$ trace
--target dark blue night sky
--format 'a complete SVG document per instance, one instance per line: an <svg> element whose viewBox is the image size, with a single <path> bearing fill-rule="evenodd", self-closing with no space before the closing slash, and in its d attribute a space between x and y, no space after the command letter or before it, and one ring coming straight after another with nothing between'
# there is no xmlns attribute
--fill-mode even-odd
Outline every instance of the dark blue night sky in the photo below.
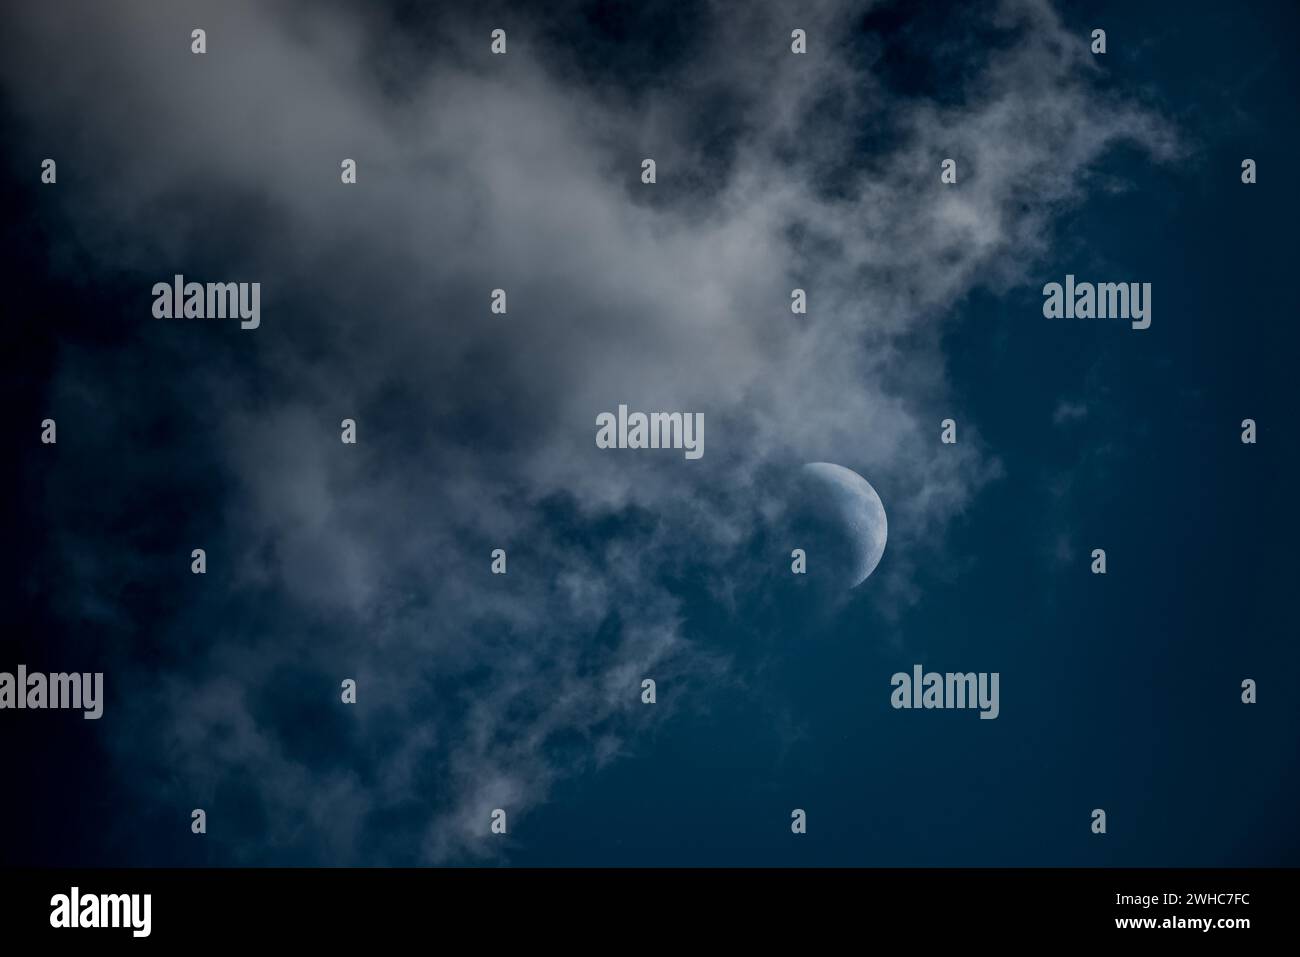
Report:
<svg viewBox="0 0 1300 957"><path fill-rule="evenodd" d="M325 4L317 17L205 7L62 27L60 12L11 11L3 50L5 391L10 446L3 670L104 671L106 716L4 711L6 863L73 865L241 864L1247 866L1300 864L1295 469L1294 185L1297 9L1291 4L914 5L889 3L733 14L709 5L569 3L542 17L509 7ZM890 512L890 541L877 573L850 593L789 575L790 540L772 516L791 470L808 460L837 461L867 476ZM174 275L263 281L262 327L152 319L148 288ZM705 411L705 457L596 450L593 418L619 405ZM1153 325L1043 318L1041 288L1065 277L1152 283ZM890 708L890 675L926 670L1000 672L1000 715ZM789 29L804 24L812 41L805 62L790 65ZM189 28L207 19L210 53L189 53ZM488 290L510 289L509 317L487 314ZM511 810L508 837L486 834L493 807ZM507 26L511 53L493 61L486 37ZM789 314L789 289L808 286L810 315ZM358 156L358 186L337 183L341 157ZM958 186L939 185L939 160L956 155ZM938 423L951 415L961 438L948 457ZM38 183L43 157L59 157L58 186ZM361 423L355 449L338 443L338 421ZM659 159L659 183L638 182L641 156ZM490 576L487 555L502 544L510 574ZM59 420L56 448L37 440L45 416ZM189 574L195 546L208 548L209 574ZM1108 53L1086 52L1092 28L1107 29ZM358 679L358 705L338 701L343 677ZM644 676L659 681L656 706L638 700ZM189 833L194 807L208 810L209 834ZM807 810L808 834L791 834L791 809ZM1091 809L1107 810L1107 834L1089 832ZM1259 183L1240 183L1244 157L1258 161ZM1240 442L1242 419L1257 420L1258 444ZM1242 679L1258 681L1258 704L1241 703ZM1107 550L1107 575L1088 570L1096 547Z"/></svg>

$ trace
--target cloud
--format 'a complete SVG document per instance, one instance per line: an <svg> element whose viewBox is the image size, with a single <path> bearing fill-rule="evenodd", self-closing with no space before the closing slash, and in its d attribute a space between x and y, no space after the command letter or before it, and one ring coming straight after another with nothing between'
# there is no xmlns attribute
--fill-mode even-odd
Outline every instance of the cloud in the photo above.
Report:
<svg viewBox="0 0 1300 957"><path fill-rule="evenodd" d="M1088 415L1088 406L1082 402L1073 402L1062 398L1058 403L1052 415L1053 424L1059 426L1081 420Z"/></svg>
<svg viewBox="0 0 1300 957"><path fill-rule="evenodd" d="M125 768L151 765L152 799L171 806L197 795L240 807L240 833L221 846L228 860L388 863L475 860L502 847L484 836L494 806L519 820L562 778L634 749L650 718L638 691L643 676L698 685L734 680L726 654L688 630L678 575L707 557L710 594L741 617L765 558L751 547L779 505L778 477L804 460L838 461L872 478L891 515L881 600L895 610L918 598L908 570L1001 467L972 422L957 447L938 444L939 420L952 413L940 324L972 290L1020 284L1048 247L1053 217L1084 194L1090 165L1121 141L1169 157L1176 142L1155 116L1096 92L1085 49L1042 3L1004 3L993 21L998 43L976 55L952 95L908 93L872 72L899 35L860 34L854 9L821 3L803 12L811 53L791 56L786 23L761 9L714 8L669 68L623 77L574 60L576 24L554 43L555 21L512 14L508 56L488 55L486 33L466 21L403 37L386 11L226 2L191 6L126 3L82 9L74 32L62 11L32 5L13 21L0 74L31 149L60 155L60 200L98 275L142 292L111 319L127 329L117 349L66 348L51 393L111 435L137 430L136 458L117 455L102 488L107 510L141 486L179 505L194 534L171 544L160 518L133 511L152 533L126 548L101 526L68 521L57 539L80 569L57 600L119 622L129 700L115 759ZM262 327L255 332L153 321L144 290L177 271L198 280L262 281ZM594 417L617 408L704 412L709 445L701 461L597 450ZM163 657L123 625L148 573L198 535L209 550L210 573L158 625L185 653ZM127 373L152 383L111 409L93 409L75 396ZM345 714L336 693L342 677L359 680L359 705ZM88 468L114 454L108 438L83 448ZM488 574L490 548L509 550L508 576ZM939 161L958 158L959 186L940 185ZM338 442L341 418L358 420L358 446ZM508 316L488 313L491 289L508 290ZM808 290L809 316L790 314L790 290ZM192 26L208 29L208 54L189 53ZM358 160L358 185L338 183L342 158ZM638 182L642 157L658 160L659 183ZM185 481L201 482L209 497L187 497Z"/></svg>

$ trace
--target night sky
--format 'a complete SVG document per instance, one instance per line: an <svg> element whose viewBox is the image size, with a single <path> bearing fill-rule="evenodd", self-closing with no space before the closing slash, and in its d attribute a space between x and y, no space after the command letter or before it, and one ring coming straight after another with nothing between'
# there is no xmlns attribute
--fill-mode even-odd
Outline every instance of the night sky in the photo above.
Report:
<svg viewBox="0 0 1300 957"><path fill-rule="evenodd" d="M158 3L13 4L0 31L5 376L5 610L0 670L104 672L106 704L98 722L71 711L2 711L4 863L51 865L991 865L1246 866L1300 864L1294 397L1297 23L1295 4L908 4L638 4ZM792 477L809 461L837 462L869 479L886 506L890 540L877 570L858 587L790 570L791 537ZM704 413L705 455L596 448L595 418L618 407ZM928 670L1000 673L1000 712L892 709L890 676L920 663ZM1152 324L1044 318L1043 284L1081 280L1152 283ZM261 322L153 318L153 284L187 280L261 282ZM508 834L489 833L492 809L508 810ZM190 574L191 549L206 549L207 574ZM808 315L791 314L794 287L808 291ZM508 551L508 574L491 574L492 549ZM507 30L508 53L490 53L492 29ZM206 809L207 834L191 834L191 809ZM793 28L807 30L808 53L790 53ZM1088 51L1093 28L1107 30L1107 53ZM509 292L505 316L489 311L494 288ZM1092 549L1106 549L1107 574L1090 573ZM357 680L357 704L340 702L342 679ZM940 183L940 162L953 157L959 182ZM41 444L44 418L57 420L58 444ZM342 419L357 421L357 444L340 442ZM807 834L791 833L793 808L807 810ZM207 53L190 52L193 28L207 30ZM642 704L641 679L657 681L657 703ZM339 181L344 158L357 160L357 183Z"/></svg>

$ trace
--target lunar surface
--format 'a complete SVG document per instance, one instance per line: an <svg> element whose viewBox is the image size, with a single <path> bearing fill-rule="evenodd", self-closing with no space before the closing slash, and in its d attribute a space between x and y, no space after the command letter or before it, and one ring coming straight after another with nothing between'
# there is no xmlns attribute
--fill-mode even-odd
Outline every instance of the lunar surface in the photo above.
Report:
<svg viewBox="0 0 1300 957"><path fill-rule="evenodd" d="M842 532L841 540L847 547L841 550L839 560L847 565L843 570L843 577L851 589L868 578L880 562L887 541L887 519L883 504L878 494L867 480L852 470L832 463L817 462L807 464L801 469L805 494L814 498L803 505L817 511L827 523L837 526Z"/></svg>

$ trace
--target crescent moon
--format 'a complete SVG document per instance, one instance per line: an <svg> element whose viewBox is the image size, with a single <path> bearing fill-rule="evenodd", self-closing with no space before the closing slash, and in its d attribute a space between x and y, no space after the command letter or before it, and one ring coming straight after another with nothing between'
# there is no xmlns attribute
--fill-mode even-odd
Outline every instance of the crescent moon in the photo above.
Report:
<svg viewBox="0 0 1300 957"><path fill-rule="evenodd" d="M852 542L854 562L849 587L855 587L867 579L878 565L885 550L888 529L886 513L881 499L870 483L858 473L839 465L825 462L815 462L804 465L802 471L814 480L817 486L826 491L829 507L838 518Z"/></svg>

